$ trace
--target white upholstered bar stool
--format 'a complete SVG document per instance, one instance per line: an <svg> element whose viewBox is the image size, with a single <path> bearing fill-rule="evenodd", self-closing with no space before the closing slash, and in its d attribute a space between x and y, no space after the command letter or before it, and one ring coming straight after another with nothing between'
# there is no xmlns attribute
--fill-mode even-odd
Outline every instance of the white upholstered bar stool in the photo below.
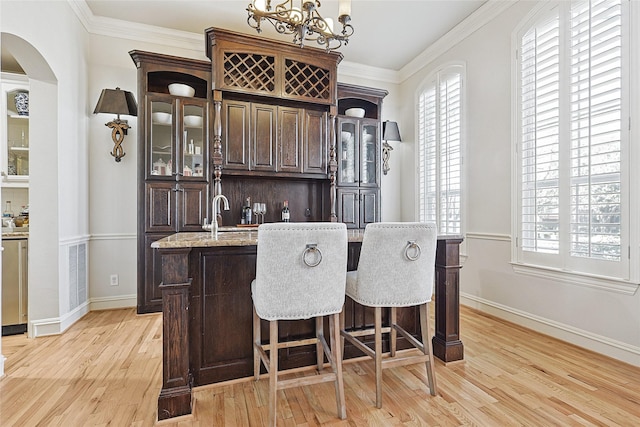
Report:
<svg viewBox="0 0 640 427"><path fill-rule="evenodd" d="M338 418L346 419L346 411L342 367L339 315L344 305L347 262L347 233L345 223L274 223L259 225L258 232L256 278L252 283L254 351L254 377L259 380L261 360L269 373L269 426L276 426L277 390L322 382L333 381L335 385ZM316 344L318 374L278 381L278 349L311 344ZM316 336L306 340L278 342L278 320L299 320L315 318ZM261 342L260 318L270 322L269 344ZM323 316L329 316L331 348L327 345L323 330ZM331 372L322 369L325 354L331 366Z"/></svg>
<svg viewBox="0 0 640 427"><path fill-rule="evenodd" d="M374 329L344 331L344 313L341 317L341 336L347 340L374 359L375 365L376 393L376 408L382 408L382 369L416 363L426 363L429 390L431 395L436 395L436 381L434 371L434 362L429 331L429 307L434 287L434 269L437 234L435 224L421 223L370 223L365 229L357 271L347 273L346 294L355 301L364 306L374 307ZM395 322L397 307L408 307L419 306L420 324L422 343L416 339ZM408 342L421 351L419 355L396 356L396 341L398 332L406 338ZM390 353L388 358L383 358L382 349L382 333L389 333ZM389 326L382 327L382 307L390 307L390 317ZM375 340L374 349L364 344L361 337L373 335Z"/></svg>

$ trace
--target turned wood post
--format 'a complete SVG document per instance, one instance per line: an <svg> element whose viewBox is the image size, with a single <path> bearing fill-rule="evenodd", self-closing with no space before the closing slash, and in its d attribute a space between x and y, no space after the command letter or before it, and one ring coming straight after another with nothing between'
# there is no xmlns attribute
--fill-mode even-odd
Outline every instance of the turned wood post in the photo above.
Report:
<svg viewBox="0 0 640 427"><path fill-rule="evenodd" d="M221 104L222 106L222 92L218 90L213 90L213 148L211 156L211 163L213 171L213 191L212 198L222 193L221 180L223 164L222 143ZM220 224L222 223L222 217L219 213L216 218L213 218L214 212L211 212L211 222L216 221ZM219 208L217 212L221 212Z"/></svg>
<svg viewBox="0 0 640 427"><path fill-rule="evenodd" d="M330 222L337 222L336 205L336 197L337 193L336 184L336 177L338 165L336 158L336 133L335 129L336 125L336 116L337 110L336 106L331 106L329 118L329 153L328 172L330 183Z"/></svg>

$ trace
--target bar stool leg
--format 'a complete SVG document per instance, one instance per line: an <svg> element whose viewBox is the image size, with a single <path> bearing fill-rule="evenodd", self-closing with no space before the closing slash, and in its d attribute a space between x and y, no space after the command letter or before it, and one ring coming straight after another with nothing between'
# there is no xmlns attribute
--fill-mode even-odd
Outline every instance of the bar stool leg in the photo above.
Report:
<svg viewBox="0 0 640 427"><path fill-rule="evenodd" d="M344 304L341 313L340 311L339 318L340 342L341 350L342 357L344 357L344 347L345 339L341 331L345 331L345 315L344 313L345 309Z"/></svg>
<svg viewBox="0 0 640 427"><path fill-rule="evenodd" d="M260 347L262 343L261 338L260 319L257 314L254 305L253 310L253 328L254 344L253 348L254 364L254 379L258 382L260 375L261 361L260 356L258 350L256 346Z"/></svg>
<svg viewBox="0 0 640 427"><path fill-rule="evenodd" d="M269 382L269 426L276 427L277 390L278 388L278 320L274 321L270 321L270 353Z"/></svg>
<svg viewBox="0 0 640 427"><path fill-rule="evenodd" d="M324 351L321 340L324 335L323 326L323 316L319 316L315 318L316 330L316 338L317 340L316 345L317 365L317 369L320 373L323 369L324 355Z"/></svg>
<svg viewBox="0 0 640 427"><path fill-rule="evenodd" d="M376 391L376 408L382 408L382 331L381 333L382 325L382 317L381 315L382 307L375 307L374 313L375 323L375 369Z"/></svg>
<svg viewBox="0 0 640 427"><path fill-rule="evenodd" d="M423 346L423 352L429 356L426 366L428 381L431 395L436 397L437 391L436 380L434 372L434 360L431 340L429 337L430 333L429 324L429 307L428 303L420 304L420 315L421 331Z"/></svg>
<svg viewBox="0 0 640 427"><path fill-rule="evenodd" d="M395 358L396 353L397 331L395 328L397 321L397 307L391 307L390 310L390 356Z"/></svg>
<svg viewBox="0 0 640 427"><path fill-rule="evenodd" d="M334 366L336 377L335 385L337 408L338 415L342 419L346 419L346 409L342 363L342 349L340 343L341 338L340 327L340 314L334 314L329 317L330 331L330 344L332 351L332 365Z"/></svg>

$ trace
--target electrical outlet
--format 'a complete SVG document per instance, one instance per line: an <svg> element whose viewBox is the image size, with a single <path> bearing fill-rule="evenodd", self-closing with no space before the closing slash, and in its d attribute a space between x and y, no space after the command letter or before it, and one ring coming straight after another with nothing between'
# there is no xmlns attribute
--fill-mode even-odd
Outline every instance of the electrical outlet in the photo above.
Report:
<svg viewBox="0 0 640 427"><path fill-rule="evenodd" d="M117 274L114 274L110 275L110 285L113 286L118 286L119 284L119 279Z"/></svg>

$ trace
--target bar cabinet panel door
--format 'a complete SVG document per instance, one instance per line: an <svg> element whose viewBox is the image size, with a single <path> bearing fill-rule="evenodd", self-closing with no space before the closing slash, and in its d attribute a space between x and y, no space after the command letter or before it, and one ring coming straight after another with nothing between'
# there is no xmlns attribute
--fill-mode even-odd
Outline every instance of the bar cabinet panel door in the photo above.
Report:
<svg viewBox="0 0 640 427"><path fill-rule="evenodd" d="M356 188L337 188L337 210L339 217L347 226L347 228L360 228L359 219L360 214L359 211L359 190Z"/></svg>
<svg viewBox="0 0 640 427"><path fill-rule="evenodd" d="M179 222L178 231L191 231L198 232L203 230L202 227L208 211L207 198L209 187L207 183L190 183L181 182L178 186L178 194Z"/></svg>
<svg viewBox="0 0 640 427"><path fill-rule="evenodd" d="M304 134L303 141L303 173L313 173L321 175L327 174L327 124L328 120L326 111L305 110L304 115L304 123L303 130Z"/></svg>
<svg viewBox="0 0 640 427"><path fill-rule="evenodd" d="M296 108L278 107L278 127L279 131L278 138L278 166L277 170L283 172L302 172L301 159L302 122L301 117L301 110Z"/></svg>
<svg viewBox="0 0 640 427"><path fill-rule="evenodd" d="M251 102L228 100L223 100L221 113L222 119L223 164L225 169L245 170L249 170L250 149L249 140L251 109Z"/></svg>
<svg viewBox="0 0 640 427"><path fill-rule="evenodd" d="M175 232L176 227L175 216L175 182L154 182L146 185L147 204L146 229L147 232Z"/></svg>
<svg viewBox="0 0 640 427"><path fill-rule="evenodd" d="M252 136L251 141L252 159L250 169L260 171L276 171L276 153L277 107L272 105L258 104L251 104L251 130Z"/></svg>
<svg viewBox="0 0 640 427"><path fill-rule="evenodd" d="M360 209L359 216L360 228L364 228L367 224L375 222L380 217L379 208L380 203L379 198L379 189L361 189L359 197L360 201Z"/></svg>

